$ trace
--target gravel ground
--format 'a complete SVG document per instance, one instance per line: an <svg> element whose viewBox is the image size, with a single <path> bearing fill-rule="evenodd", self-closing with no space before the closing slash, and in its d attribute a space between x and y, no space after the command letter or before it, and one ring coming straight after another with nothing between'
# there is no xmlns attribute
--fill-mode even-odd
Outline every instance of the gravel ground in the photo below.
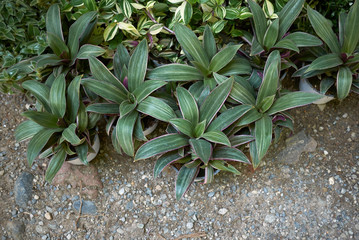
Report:
<svg viewBox="0 0 359 240"><path fill-rule="evenodd" d="M294 140L285 141L284 137L272 147L262 166L254 172L244 166L237 166L242 169L243 174L238 177L220 172L211 185L194 184L181 201L175 201L174 190L175 175L173 169L167 169L157 180L152 177L153 159L133 163L132 159L118 154L114 151L108 138L101 132L102 144L100 153L90 168L86 167L70 167L75 176L69 176L56 187L43 181L46 162L38 161L31 168L26 165L26 142L18 144L14 142L13 131L23 118L18 114L26 109L26 101L20 96L1 95L0 116L1 127L0 132L0 230L1 240L10 239L205 239L359 239L359 183L359 147L358 143L359 129L359 97L353 95L342 103L330 102L322 113L315 105L292 111L296 124ZM313 139L311 146L303 145L307 138L303 139L297 134L303 131ZM286 162L282 151L289 155L293 153L301 156L296 161ZM21 185L21 180L33 177L32 189ZM30 193L30 200L15 198L19 191L25 191L24 198ZM78 178L80 174L84 185L80 184ZM287 149L297 147L301 149L297 151ZM305 152L309 149L315 151ZM77 211L81 208L81 214Z"/></svg>

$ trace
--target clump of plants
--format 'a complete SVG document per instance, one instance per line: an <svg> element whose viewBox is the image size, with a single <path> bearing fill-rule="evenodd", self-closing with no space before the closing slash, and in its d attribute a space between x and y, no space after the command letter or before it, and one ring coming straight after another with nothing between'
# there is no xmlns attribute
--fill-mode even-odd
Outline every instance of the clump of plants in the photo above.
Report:
<svg viewBox="0 0 359 240"><path fill-rule="evenodd" d="M120 153L130 156L136 160L156 161L153 174L157 178L165 168L171 166L176 174L176 199L181 199L194 181L201 181L206 184L213 182L216 175L222 171L240 175L237 165L243 164L255 169L259 167L271 144L279 138L281 131L285 128L292 130L294 122L288 110L312 103L322 98L324 94L283 89L282 81L293 77L318 78L337 76L335 80L324 80L323 89L328 89L336 83L338 100L347 97L351 89L358 90L358 48L359 34L358 28L359 5L358 0L353 4L348 14L341 14L339 20L339 33L335 34L330 22L317 11L305 5L305 0L225 1L216 0L194 1L168 1L164 2L148 1L69 1L65 0L50 6L46 16L46 43L50 46L36 57L25 60L11 67L9 72L24 73L19 82L25 90L36 99L36 109L22 114L29 119L18 127L15 134L18 141L30 139L27 156L30 166L38 156L50 158L45 180L51 181L64 162L77 155L82 163L88 164L88 154L96 152L93 145L98 120L103 116L106 121L106 131L111 137L114 148ZM296 20L303 17L303 6L317 36L298 30ZM155 131L156 138L149 137L147 129L155 130L159 121L162 127L161 131Z"/></svg>

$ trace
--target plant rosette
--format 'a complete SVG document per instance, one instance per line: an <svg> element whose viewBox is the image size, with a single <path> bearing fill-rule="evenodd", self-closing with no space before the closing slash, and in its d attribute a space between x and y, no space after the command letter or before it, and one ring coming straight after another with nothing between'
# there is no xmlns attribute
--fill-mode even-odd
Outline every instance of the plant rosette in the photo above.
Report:
<svg viewBox="0 0 359 240"><path fill-rule="evenodd" d="M80 99L80 87L81 77L79 76L73 79L67 88L64 74L60 74L55 79L51 87L33 80L26 81L21 86L30 92L36 99L37 111L28 111L21 114L29 119L18 126L15 132L15 138L18 142L31 139L28 145L27 154L27 160L30 167L36 157L44 158L49 157L51 158L45 174L45 180L50 183L65 161L70 159L75 153L83 164L87 165L89 155L98 151L96 141L96 125L101 115L93 113L87 113L85 105Z"/></svg>
<svg viewBox="0 0 359 240"><path fill-rule="evenodd" d="M98 133L96 133L92 142L93 142L92 146L91 146L94 151L95 152L89 152L87 155L87 162L89 162L93 160L97 155L100 149L100 139L98 135ZM83 161L80 159L78 155L76 156L67 158L67 162L74 165L85 165Z"/></svg>

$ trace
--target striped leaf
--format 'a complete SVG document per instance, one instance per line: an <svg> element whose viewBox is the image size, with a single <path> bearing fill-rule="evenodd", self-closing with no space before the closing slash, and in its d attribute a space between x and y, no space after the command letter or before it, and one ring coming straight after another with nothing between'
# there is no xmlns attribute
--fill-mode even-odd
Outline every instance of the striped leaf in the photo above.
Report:
<svg viewBox="0 0 359 240"><path fill-rule="evenodd" d="M323 44L321 40L315 36L312 35L304 32L294 32L296 33L292 33L286 36L284 39L288 39L294 42L297 47L308 47L319 46Z"/></svg>
<svg viewBox="0 0 359 240"><path fill-rule="evenodd" d="M359 39L358 23L359 21L359 1L355 1L353 5L352 5L348 14L346 20L344 28L344 33L342 51L350 55L354 52L357 47L357 46Z"/></svg>
<svg viewBox="0 0 359 240"><path fill-rule="evenodd" d="M230 94L230 98L231 98L234 100L243 104L255 105L256 101L252 93L238 83L236 82L234 82L232 90Z"/></svg>
<svg viewBox="0 0 359 240"><path fill-rule="evenodd" d="M149 79L155 80L172 81L192 81L204 79L201 73L194 67L188 65L182 64L168 64L156 68L148 72L147 77Z"/></svg>
<svg viewBox="0 0 359 240"><path fill-rule="evenodd" d="M189 142L193 150L195 155L199 157L205 165L207 165L212 154L212 145L208 141L201 139L190 139Z"/></svg>
<svg viewBox="0 0 359 240"><path fill-rule="evenodd" d="M212 32L209 26L207 25L206 25L203 36L203 45L204 49L207 54L210 60L217 52L217 49L215 40Z"/></svg>
<svg viewBox="0 0 359 240"><path fill-rule="evenodd" d="M177 117L173 109L167 104L163 101L161 99L149 96L140 103L138 104L137 109L139 111L143 113L165 122L170 122L168 121L172 119Z"/></svg>
<svg viewBox="0 0 359 240"><path fill-rule="evenodd" d="M281 38L285 35L293 23L297 18L301 12L302 9L304 4L305 0L290 0L282 9L278 14L280 28L278 37Z"/></svg>
<svg viewBox="0 0 359 240"><path fill-rule="evenodd" d="M215 160L224 160L241 162L245 163L250 164L249 160L243 152L236 148L230 147L220 147L222 148L217 148L213 151L213 155L212 159Z"/></svg>
<svg viewBox="0 0 359 240"><path fill-rule="evenodd" d="M197 104L194 98L189 91L182 87L177 87L176 91L180 109L183 117L188 120L193 124L195 125L198 123L199 119L199 112Z"/></svg>
<svg viewBox="0 0 359 240"><path fill-rule="evenodd" d="M63 118L65 114L66 110L66 82L64 74L61 74L55 79L51 87L49 96L50 104L52 111L53 114L59 118Z"/></svg>
<svg viewBox="0 0 359 240"><path fill-rule="evenodd" d="M255 140L258 158L260 160L264 157L268 150L272 140L272 122L271 118L267 115L264 115L261 119L255 122Z"/></svg>
<svg viewBox="0 0 359 240"><path fill-rule="evenodd" d="M64 147L61 147L51 159L51 160L45 174L45 180L51 183L57 172L59 171L63 164L67 156L67 155L66 151Z"/></svg>
<svg viewBox="0 0 359 240"><path fill-rule="evenodd" d="M93 112L101 114L119 114L120 112L119 106L118 104L108 103L94 103L96 104L89 105L86 109L87 112Z"/></svg>
<svg viewBox="0 0 359 240"><path fill-rule="evenodd" d="M67 109L68 117L70 122L75 122L79 107L80 103L80 92L81 76L78 76L74 78L69 85L67 91Z"/></svg>
<svg viewBox="0 0 359 240"><path fill-rule="evenodd" d="M174 152L170 152L161 156L156 162L154 168L154 177L156 178L161 173L163 169L170 165L172 163L178 160L183 158L183 156L177 153L179 152L175 151Z"/></svg>
<svg viewBox="0 0 359 240"><path fill-rule="evenodd" d="M75 123L71 123L62 133L62 137L68 142L72 145L78 145L82 143L81 139L77 136L76 131L76 127L77 127Z"/></svg>
<svg viewBox="0 0 359 240"><path fill-rule="evenodd" d="M264 36L267 29L267 21L264 13L261 8L257 3L252 0L248 0L248 3L250 8L253 15L254 24L256 36L257 39L260 44L263 45Z"/></svg>
<svg viewBox="0 0 359 240"><path fill-rule="evenodd" d="M132 92L137 88L141 86L144 81L146 73L147 68L148 54L148 46L146 38L139 43L139 44L136 48L130 59L128 69L128 88L130 92Z"/></svg>
<svg viewBox="0 0 359 240"><path fill-rule="evenodd" d="M46 128L58 128L57 122L58 120L58 118L54 115L50 113L46 112L26 111L28 112L23 112L21 115L29 119Z"/></svg>
<svg viewBox="0 0 359 240"><path fill-rule="evenodd" d="M239 175L241 174L236 168L229 164L227 164L227 167L225 162L220 160L213 160L209 162L211 163L210 164L213 168L223 171L225 171L233 173L237 175Z"/></svg>
<svg viewBox="0 0 359 240"><path fill-rule="evenodd" d="M133 91L133 94L136 98L137 102L141 102L142 101L152 93L162 87L167 84L167 83L163 81L153 80L149 80L145 81Z"/></svg>
<svg viewBox="0 0 359 240"><path fill-rule="evenodd" d="M33 80L29 80L22 83L22 87L27 90L31 92L34 96L42 105L47 112L51 112L51 108L49 102L50 88L46 85L37 81Z"/></svg>
<svg viewBox="0 0 359 240"><path fill-rule="evenodd" d="M193 137L193 127L192 123L188 120L180 118L176 118L172 119L168 122L171 124L180 132L188 136L189 137Z"/></svg>
<svg viewBox="0 0 359 240"><path fill-rule="evenodd" d="M231 146L231 144L228 138L223 132L219 131L208 131L201 136L201 137L205 139L210 142L217 143L228 146Z"/></svg>
<svg viewBox="0 0 359 240"><path fill-rule="evenodd" d="M279 19L275 19L267 29L265 35L264 34L263 46L267 48L265 49L269 49L273 47L277 41L279 29Z"/></svg>
<svg viewBox="0 0 359 240"><path fill-rule="evenodd" d="M107 51L101 47L89 44L82 45L76 57L78 59L87 59L92 56L93 57L97 57L102 55Z"/></svg>
<svg viewBox="0 0 359 240"><path fill-rule="evenodd" d="M47 33L51 33L61 40L64 41L64 37L63 37L61 21L60 9L58 4L53 4L48 10L46 16L46 27Z"/></svg>
<svg viewBox="0 0 359 240"><path fill-rule="evenodd" d="M183 49L190 54L191 57L196 61L200 63L205 66L209 66L209 60L207 55L204 49L194 33L188 28L178 23L177 22L174 26L175 34L178 41Z"/></svg>
<svg viewBox="0 0 359 240"><path fill-rule="evenodd" d="M337 95L339 100L342 100L347 97L350 91L353 79L353 74L349 67L340 67L338 72L336 84L337 88Z"/></svg>
<svg viewBox="0 0 359 240"><path fill-rule="evenodd" d="M138 116L138 112L134 111L130 113L123 117L118 119L116 126L116 134L117 140L125 153L130 156L134 156L134 145L133 134L134 126L136 122Z"/></svg>
<svg viewBox="0 0 359 240"><path fill-rule="evenodd" d="M229 46L228 46L219 52L215 55L213 57L210 63L209 68L212 72L218 72L230 62L236 54L238 50L242 45L231 45Z"/></svg>
<svg viewBox="0 0 359 240"><path fill-rule="evenodd" d="M339 42L335 34L332 29L332 23L318 12L310 7L308 5L307 10L308 16L311 23L315 31L320 38L326 43L333 53L339 54L340 53L340 49Z"/></svg>
<svg viewBox="0 0 359 240"><path fill-rule="evenodd" d="M232 88L233 84L233 78L230 78L221 84L212 91L208 96L203 103L200 108L200 122L206 120L206 127L210 124L212 120L220 109L227 98Z"/></svg>
<svg viewBox="0 0 359 240"><path fill-rule="evenodd" d="M28 120L23 122L16 128L14 135L15 135L15 138L18 143L19 142L32 138L35 134L44 129L44 127L40 125L35 122Z"/></svg>
<svg viewBox="0 0 359 240"><path fill-rule="evenodd" d="M319 57L312 62L307 70L305 71L306 73L312 71L323 70L333 68L342 65L343 63L342 59L336 54L328 54Z"/></svg>
<svg viewBox="0 0 359 240"><path fill-rule="evenodd" d="M187 191L189 187L192 183L197 175L198 169L196 168L188 168L184 166L180 168L180 170L177 177L175 190L176 192L176 197L177 201L181 199L182 197Z"/></svg>
<svg viewBox="0 0 359 240"><path fill-rule="evenodd" d="M164 135L157 138L151 140L142 145L137 151L136 155L135 156L135 161L152 157L156 155L165 153L189 145L187 137L179 134L167 134L169 135Z"/></svg>
<svg viewBox="0 0 359 240"><path fill-rule="evenodd" d="M229 138L232 147L237 147L250 142L254 140L255 138L253 136L249 135L236 135L231 137L230 136L230 140Z"/></svg>

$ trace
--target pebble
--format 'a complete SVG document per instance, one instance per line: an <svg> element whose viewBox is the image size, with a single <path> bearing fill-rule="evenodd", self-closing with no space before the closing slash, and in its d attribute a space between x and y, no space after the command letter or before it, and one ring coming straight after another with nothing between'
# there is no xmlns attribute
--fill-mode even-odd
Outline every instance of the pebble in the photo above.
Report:
<svg viewBox="0 0 359 240"><path fill-rule="evenodd" d="M31 201L32 197L32 186L34 175L28 172L23 172L17 179L15 183L14 189L15 197L15 202L21 207L26 207L28 203L28 201Z"/></svg>
<svg viewBox="0 0 359 240"><path fill-rule="evenodd" d="M271 214L265 216L265 221L269 223L273 223L275 220L275 216Z"/></svg>
<svg viewBox="0 0 359 240"><path fill-rule="evenodd" d="M329 178L329 183L330 185L334 185L335 181L334 183L334 178L332 177Z"/></svg>
<svg viewBox="0 0 359 240"><path fill-rule="evenodd" d="M349 114L345 113L342 115L342 119L343 117L344 119L348 117L348 115Z"/></svg>
<svg viewBox="0 0 359 240"><path fill-rule="evenodd" d="M188 229L192 229L193 227L193 222L188 222L186 225L186 226Z"/></svg>
<svg viewBox="0 0 359 240"><path fill-rule="evenodd" d="M52 220L53 218L51 213L50 212L46 212L45 214L45 218L48 220Z"/></svg>
<svg viewBox="0 0 359 240"><path fill-rule="evenodd" d="M119 190L119 194L122 195L124 194L125 190L126 189L122 188Z"/></svg>
<svg viewBox="0 0 359 240"><path fill-rule="evenodd" d="M1 170L0 172L0 176L3 176L4 174L4 170Z"/></svg>
<svg viewBox="0 0 359 240"><path fill-rule="evenodd" d="M327 155L329 154L328 151L324 150L324 155L328 156Z"/></svg>
<svg viewBox="0 0 359 240"><path fill-rule="evenodd" d="M34 199L37 200L39 199L39 196L38 195L34 195Z"/></svg>
<svg viewBox="0 0 359 240"><path fill-rule="evenodd" d="M229 211L225 208L223 208L219 210L219 214L222 215L224 215Z"/></svg>
<svg viewBox="0 0 359 240"><path fill-rule="evenodd" d="M324 129L324 127L320 126L319 129L319 131L323 131Z"/></svg>

